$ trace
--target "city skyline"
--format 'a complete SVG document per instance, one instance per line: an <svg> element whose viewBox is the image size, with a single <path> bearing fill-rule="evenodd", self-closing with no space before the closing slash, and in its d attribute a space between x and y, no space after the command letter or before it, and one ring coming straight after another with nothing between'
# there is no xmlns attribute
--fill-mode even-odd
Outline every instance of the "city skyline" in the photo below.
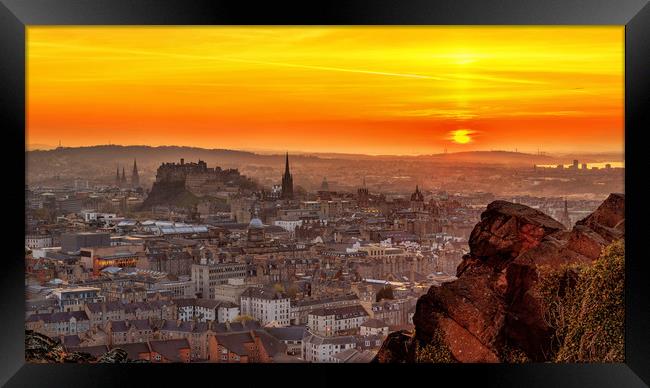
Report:
<svg viewBox="0 0 650 388"><path fill-rule="evenodd" d="M218 27L145 28L137 27L29 27L28 32L28 86L27 144L81 146L96 144L132 144L197 146L207 148L400 155L412 155L497 149L533 153L541 147L546 152L623 152L623 27Z"/></svg>

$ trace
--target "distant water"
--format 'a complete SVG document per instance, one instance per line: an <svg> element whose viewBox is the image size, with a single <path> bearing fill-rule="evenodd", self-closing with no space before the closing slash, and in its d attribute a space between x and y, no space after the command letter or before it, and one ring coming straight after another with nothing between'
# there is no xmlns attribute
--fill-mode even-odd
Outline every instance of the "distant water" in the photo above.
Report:
<svg viewBox="0 0 650 388"><path fill-rule="evenodd" d="M587 165L587 169L591 169L592 167L596 167L600 169L604 169L605 168L607 164L611 164L611 168L624 168L624 162L598 162L596 163L586 163ZM537 167L546 168L554 168L558 166L556 165L537 165ZM572 164L564 164L564 168L568 168L572 166ZM580 163L578 168L582 169L582 163Z"/></svg>

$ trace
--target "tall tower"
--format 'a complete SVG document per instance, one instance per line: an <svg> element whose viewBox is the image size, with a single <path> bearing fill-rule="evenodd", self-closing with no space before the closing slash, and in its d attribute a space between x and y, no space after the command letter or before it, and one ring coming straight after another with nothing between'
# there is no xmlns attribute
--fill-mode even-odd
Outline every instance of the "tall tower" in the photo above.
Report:
<svg viewBox="0 0 650 388"><path fill-rule="evenodd" d="M136 189L137 188L140 186L139 176L137 166L136 159L134 159L133 169L132 173L131 182L132 188Z"/></svg>
<svg viewBox="0 0 650 388"><path fill-rule="evenodd" d="M281 199L293 199L293 180L292 176L290 172L288 156L288 151L286 155L285 167L285 171L282 180L282 188Z"/></svg>
<svg viewBox="0 0 650 388"><path fill-rule="evenodd" d="M115 185L119 187L121 181L120 181L119 164L117 167L115 181Z"/></svg>
<svg viewBox="0 0 650 388"><path fill-rule="evenodd" d="M124 166L122 170L121 181L121 185L124 186L126 185L127 181L125 175L125 169Z"/></svg>
<svg viewBox="0 0 650 388"><path fill-rule="evenodd" d="M321 184L321 191L329 191L329 185L325 176Z"/></svg>
<svg viewBox="0 0 650 388"><path fill-rule="evenodd" d="M357 199L359 206L363 207L368 206L369 202L369 192L366 186L365 177L364 175L363 180L363 184L361 188L357 189Z"/></svg>

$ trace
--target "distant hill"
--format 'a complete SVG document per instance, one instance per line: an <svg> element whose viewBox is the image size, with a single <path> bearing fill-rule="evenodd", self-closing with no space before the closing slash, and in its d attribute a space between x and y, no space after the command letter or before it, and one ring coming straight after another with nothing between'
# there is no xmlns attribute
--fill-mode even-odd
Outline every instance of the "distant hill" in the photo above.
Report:
<svg viewBox="0 0 650 388"><path fill-rule="evenodd" d="M164 161L176 161L184 157L187 161L200 159L212 164L220 164L233 165L253 163L260 164L273 164L282 163L284 154L280 153L274 154L262 154L246 151L222 149L208 149L195 147L163 146L155 147L141 146L99 145L86 147L61 147L50 150L39 150L27 151L28 159L37 162L44 159L57 158L71 160L75 158L82 158L87 162L94 162L120 164L132 163L133 158L137 158L139 163L158 163ZM537 155L504 151L471 151L452 153L415 156L399 155L378 155L323 153L296 153L291 155L292 160L305 162L323 160L411 160L415 161L422 160L474 163L515 164L542 164L560 162L557 158L546 155Z"/></svg>
<svg viewBox="0 0 650 388"><path fill-rule="evenodd" d="M55 145L41 144L27 144L26 147L26 149L30 151L37 150L49 150L54 149L57 147Z"/></svg>

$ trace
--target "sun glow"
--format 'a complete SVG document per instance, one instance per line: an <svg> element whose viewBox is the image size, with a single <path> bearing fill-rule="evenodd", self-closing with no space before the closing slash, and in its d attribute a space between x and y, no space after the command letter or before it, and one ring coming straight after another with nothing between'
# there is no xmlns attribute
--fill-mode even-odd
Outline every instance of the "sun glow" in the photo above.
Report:
<svg viewBox="0 0 650 388"><path fill-rule="evenodd" d="M459 129L451 132L451 140L456 143L459 144L466 144L472 142L472 139L470 135L474 133L473 131L465 129Z"/></svg>

